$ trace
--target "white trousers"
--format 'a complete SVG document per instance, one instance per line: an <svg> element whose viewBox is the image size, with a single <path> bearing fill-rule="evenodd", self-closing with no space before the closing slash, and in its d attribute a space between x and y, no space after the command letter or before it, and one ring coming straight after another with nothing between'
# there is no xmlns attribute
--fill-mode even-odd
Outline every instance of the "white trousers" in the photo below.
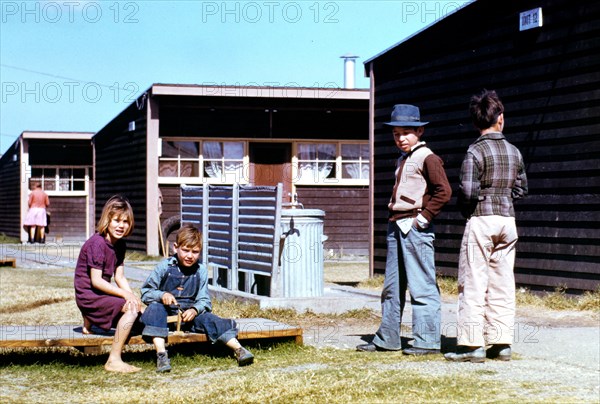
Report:
<svg viewBox="0 0 600 404"><path fill-rule="evenodd" d="M494 216L473 216L467 222L461 245L458 273L458 322L457 345L475 347L480 347L489 344L512 344L514 336L515 296L514 264L515 260L515 245L518 239L514 217Z"/></svg>

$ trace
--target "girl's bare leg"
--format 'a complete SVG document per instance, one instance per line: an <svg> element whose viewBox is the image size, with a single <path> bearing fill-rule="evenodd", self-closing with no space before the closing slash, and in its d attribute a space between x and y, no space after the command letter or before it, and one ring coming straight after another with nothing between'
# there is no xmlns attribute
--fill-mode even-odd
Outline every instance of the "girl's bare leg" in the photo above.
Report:
<svg viewBox="0 0 600 404"><path fill-rule="evenodd" d="M140 371L142 369L123 362L121 357L121 353L126 340L129 335L131 330L138 315L137 311L124 308L126 311L118 322L109 357L105 365L105 369L108 371L126 373L131 373Z"/></svg>
<svg viewBox="0 0 600 404"><path fill-rule="evenodd" d="M84 316L83 317L83 322L82 333L85 334L92 334L91 327L92 327L92 323Z"/></svg>

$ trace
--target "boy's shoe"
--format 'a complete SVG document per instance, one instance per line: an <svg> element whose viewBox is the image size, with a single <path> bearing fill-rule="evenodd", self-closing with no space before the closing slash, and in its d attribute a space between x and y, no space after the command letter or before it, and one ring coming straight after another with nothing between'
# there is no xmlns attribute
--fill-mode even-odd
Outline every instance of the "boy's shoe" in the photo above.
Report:
<svg viewBox="0 0 600 404"><path fill-rule="evenodd" d="M235 356L239 366L244 366L252 364L254 359L254 355L249 351L243 347L241 347L235 350Z"/></svg>
<svg viewBox="0 0 600 404"><path fill-rule="evenodd" d="M172 368L170 364L170 358L169 360L167 351L156 354L158 355L157 356L157 372L170 372Z"/></svg>
<svg viewBox="0 0 600 404"><path fill-rule="evenodd" d="M366 344L361 344L356 346L356 350L359 351L366 352L387 351L396 351L390 349L382 348L372 343L368 343Z"/></svg>
<svg viewBox="0 0 600 404"><path fill-rule="evenodd" d="M403 354L408 355L419 356L435 354L439 354L441 351L438 349L421 348L417 347L410 347L403 350Z"/></svg>
<svg viewBox="0 0 600 404"><path fill-rule="evenodd" d="M476 348L461 346L458 347L458 352L455 353L453 352L446 353L444 356L446 360L457 362L464 362L481 363L485 362L486 356L486 352L484 347L478 347Z"/></svg>
<svg viewBox="0 0 600 404"><path fill-rule="evenodd" d="M486 357L490 359L497 359L503 361L510 361L512 353L511 346L507 344L493 344L486 352Z"/></svg>
<svg viewBox="0 0 600 404"><path fill-rule="evenodd" d="M372 343L368 343L366 344L361 344L356 346L356 350L358 351L365 352L375 352L381 349L374 344Z"/></svg>

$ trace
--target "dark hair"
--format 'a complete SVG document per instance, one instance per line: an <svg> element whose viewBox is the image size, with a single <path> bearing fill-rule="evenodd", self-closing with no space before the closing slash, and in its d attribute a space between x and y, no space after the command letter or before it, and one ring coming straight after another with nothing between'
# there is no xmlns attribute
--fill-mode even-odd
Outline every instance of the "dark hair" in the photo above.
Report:
<svg viewBox="0 0 600 404"><path fill-rule="evenodd" d="M103 236L107 235L108 228L111 221L115 215L119 218L123 217L129 221L130 226L124 237L128 236L133 231L134 223L133 211L128 199L120 195L113 195L105 204L99 221L96 230Z"/></svg>
<svg viewBox="0 0 600 404"><path fill-rule="evenodd" d="M471 98L469 108L470 114L474 124L477 128L481 130L489 128L497 123L498 118L504 111L504 107L496 92L492 90L490 91L484 89L479 95L473 95Z"/></svg>

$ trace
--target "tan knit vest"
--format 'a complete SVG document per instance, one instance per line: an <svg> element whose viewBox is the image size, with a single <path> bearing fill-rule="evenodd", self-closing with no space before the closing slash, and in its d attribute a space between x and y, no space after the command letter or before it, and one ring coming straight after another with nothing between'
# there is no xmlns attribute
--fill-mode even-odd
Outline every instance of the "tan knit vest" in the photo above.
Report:
<svg viewBox="0 0 600 404"><path fill-rule="evenodd" d="M403 165L396 170L395 174L396 176L395 193L392 197L388 206L390 210L397 212L409 211L422 208L423 197L427 189L427 183L422 173L425 159L433 153L428 147L419 147L409 155ZM402 168L402 172L398 171Z"/></svg>

